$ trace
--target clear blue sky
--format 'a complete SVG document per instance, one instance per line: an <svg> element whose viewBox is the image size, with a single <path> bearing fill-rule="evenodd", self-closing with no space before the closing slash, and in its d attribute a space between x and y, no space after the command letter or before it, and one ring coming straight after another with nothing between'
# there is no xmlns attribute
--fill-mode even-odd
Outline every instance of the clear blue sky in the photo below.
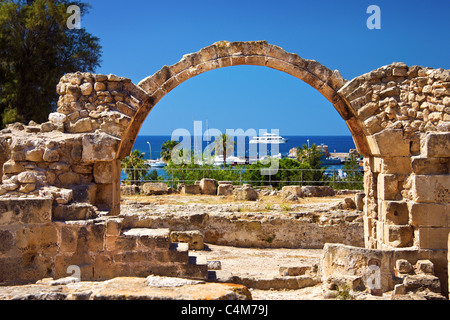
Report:
<svg viewBox="0 0 450 320"><path fill-rule="evenodd" d="M236 41L266 40L306 59L314 59L331 69L338 69L347 80L384 65L400 61L408 64L450 69L450 21L450 0L404 0L386 1L382 0L276 1L196 1L96 0L90 2L92 8L81 20L82 27L99 38L103 48L102 65L96 72L107 74L111 73L130 78L135 84L164 66L176 63L184 54L195 52L219 40ZM140 135L170 135L172 129L183 128L193 131L193 120L208 120L209 128L228 129L279 129L280 135L350 135L346 125L330 103L318 92L300 80L281 72L264 67L250 66L235 66L206 72L181 84L162 99L150 113L141 129ZM381 30L370 30L366 27L367 7L373 3L381 8Z"/></svg>

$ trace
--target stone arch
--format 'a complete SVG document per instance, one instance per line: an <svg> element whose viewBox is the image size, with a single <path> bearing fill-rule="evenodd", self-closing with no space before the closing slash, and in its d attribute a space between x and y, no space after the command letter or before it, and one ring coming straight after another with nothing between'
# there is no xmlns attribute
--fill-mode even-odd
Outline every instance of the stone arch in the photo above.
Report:
<svg viewBox="0 0 450 320"><path fill-rule="evenodd" d="M161 70L139 82L138 86L149 94L149 102L141 106L133 117L122 138L118 154L119 160L131 152L135 140L142 124L151 110L164 96L181 83L197 75L210 70L231 66L242 65L251 65L264 66L285 72L307 83L320 92L331 103L346 122L360 153L367 156L370 152L367 141L363 132L362 123L357 120L353 111L347 102L337 91L347 82L337 70L332 71L316 61L304 59L296 54L289 53L277 46L269 44L265 41L243 42L234 42L220 41L202 49L198 52L186 55L177 63L171 66L164 66Z"/></svg>

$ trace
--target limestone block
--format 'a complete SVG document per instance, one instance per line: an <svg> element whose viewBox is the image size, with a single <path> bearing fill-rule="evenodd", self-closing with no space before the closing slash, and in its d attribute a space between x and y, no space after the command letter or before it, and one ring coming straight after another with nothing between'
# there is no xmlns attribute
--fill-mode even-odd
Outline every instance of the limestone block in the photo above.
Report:
<svg viewBox="0 0 450 320"><path fill-rule="evenodd" d="M197 230L191 230L189 231L172 231L170 234L170 241L173 242L177 242L188 243L189 245L189 250L203 250L204 244L203 240L203 236L201 232Z"/></svg>
<svg viewBox="0 0 450 320"><path fill-rule="evenodd" d="M424 157L428 158L433 157L450 157L450 135L449 131L444 133L428 133L426 137L422 140L421 145L421 153Z"/></svg>
<svg viewBox="0 0 450 320"><path fill-rule="evenodd" d="M303 196L312 197L320 197L333 196L335 195L335 191L331 187L327 186L303 186L302 188L301 186L301 191L303 194Z"/></svg>
<svg viewBox="0 0 450 320"><path fill-rule="evenodd" d="M120 139L114 137L104 133L97 133L95 134L87 134L83 136L82 141L82 159L89 162L92 161L111 161L115 159L120 143Z"/></svg>
<svg viewBox="0 0 450 320"><path fill-rule="evenodd" d="M392 201L380 200L380 205L379 205L382 221L388 224L403 225L408 223L409 219L409 212L407 202L403 201Z"/></svg>
<svg viewBox="0 0 450 320"><path fill-rule="evenodd" d="M80 86L81 94L85 96L89 96L92 93L93 89L93 85L91 83L87 82L81 85Z"/></svg>
<svg viewBox="0 0 450 320"><path fill-rule="evenodd" d="M193 185L184 185L181 190L181 193L184 194L201 194L201 189L200 185L195 184Z"/></svg>
<svg viewBox="0 0 450 320"><path fill-rule="evenodd" d="M395 248L412 246L413 232L412 227L408 225L384 225L384 243L390 246Z"/></svg>
<svg viewBox="0 0 450 320"><path fill-rule="evenodd" d="M34 197L32 198L14 198L0 199L0 225L8 225L19 222L26 224L35 223L46 223L51 222L52 202L52 198L38 197Z"/></svg>
<svg viewBox="0 0 450 320"><path fill-rule="evenodd" d="M374 172L386 174L407 174L411 173L411 157L374 157Z"/></svg>
<svg viewBox="0 0 450 320"><path fill-rule="evenodd" d="M200 186L202 194L212 195L216 195L217 191L216 183L217 185L217 183L215 179L211 179L203 178L200 182Z"/></svg>
<svg viewBox="0 0 450 320"><path fill-rule="evenodd" d="M92 183L89 184L72 186L72 190L73 200L77 202L83 202L90 203L92 204L96 202L96 195L97 185Z"/></svg>
<svg viewBox="0 0 450 320"><path fill-rule="evenodd" d="M409 211L410 211L411 225L415 227L435 227L450 226L450 204L423 203L411 203Z"/></svg>
<svg viewBox="0 0 450 320"><path fill-rule="evenodd" d="M4 174L8 174L19 173L25 170L23 166L19 163L15 162L16 161L9 159L11 160L9 160L3 164L3 172Z"/></svg>
<svg viewBox="0 0 450 320"><path fill-rule="evenodd" d="M364 207L364 203L365 193L359 192L361 193L356 193L354 197L354 201L356 206L356 209L362 211Z"/></svg>
<svg viewBox="0 0 450 320"><path fill-rule="evenodd" d="M58 204L54 206L53 211L53 219L61 221L80 220L92 219L96 215L94 207L92 205L84 203L73 203L68 205L62 204Z"/></svg>
<svg viewBox="0 0 450 320"><path fill-rule="evenodd" d="M25 152L25 160L35 162L40 162L43 160L42 157L44 152L45 151L39 148L35 148L37 149L32 149Z"/></svg>
<svg viewBox="0 0 450 320"><path fill-rule="evenodd" d="M416 274L430 274L434 275L434 264L429 260L418 260L415 265L414 267Z"/></svg>
<svg viewBox="0 0 450 320"><path fill-rule="evenodd" d="M403 138L403 131L395 129L386 129L374 135L367 136L367 140L369 147L372 152L373 156L390 157L405 157L410 155L410 145L409 140Z"/></svg>
<svg viewBox="0 0 450 320"><path fill-rule="evenodd" d="M81 119L80 119L74 123L66 123L66 131L70 133L81 133L90 132L93 130L92 123L90 118L83 118Z"/></svg>
<svg viewBox="0 0 450 320"><path fill-rule="evenodd" d="M54 113L50 113L48 119L49 117L49 121L57 125L61 125L65 122L67 117L66 115L61 113L56 112Z"/></svg>
<svg viewBox="0 0 450 320"><path fill-rule="evenodd" d="M421 249L447 249L447 244L448 236L450 232L450 227L419 227L418 232L416 238L416 245Z"/></svg>
<svg viewBox="0 0 450 320"><path fill-rule="evenodd" d="M94 180L96 183L103 184L112 183L112 175L113 177L112 170L112 164L113 163L109 162L99 161L101 162L96 162L93 167L93 170Z"/></svg>
<svg viewBox="0 0 450 320"><path fill-rule="evenodd" d="M23 250L32 247L39 250L45 250L46 254L56 253L58 246L58 238L57 231L56 227L52 224L43 225L25 226L16 231L15 244L17 248Z"/></svg>
<svg viewBox="0 0 450 320"><path fill-rule="evenodd" d="M63 185L74 185L79 184L80 180L80 176L78 174L71 171L67 171L69 172L65 172L58 175L59 182Z"/></svg>
<svg viewBox="0 0 450 320"><path fill-rule="evenodd" d="M94 90L97 91L104 91L106 90L106 86L105 83L101 82L95 82L94 86Z"/></svg>
<svg viewBox="0 0 450 320"><path fill-rule="evenodd" d="M418 202L446 203L450 202L450 175L414 175L412 178L412 191L411 193L413 201Z"/></svg>
<svg viewBox="0 0 450 320"><path fill-rule="evenodd" d="M233 194L234 200L243 200L256 201L258 197L258 193L250 186L248 185L244 185L244 186L236 188L233 190Z"/></svg>
<svg viewBox="0 0 450 320"><path fill-rule="evenodd" d="M47 162L55 162L59 161L59 155L58 151L50 149L45 149L43 156L43 160Z"/></svg>
<svg viewBox="0 0 450 320"><path fill-rule="evenodd" d="M145 195L157 195L166 194L169 192L169 188L167 184L166 183L158 182L152 182L148 183L144 183L142 187L142 189Z"/></svg>
<svg viewBox="0 0 450 320"><path fill-rule="evenodd" d="M395 269L396 273L396 276L399 276L399 273L407 274L411 272L413 269L411 263L405 259L399 259L397 260L396 261L396 265Z"/></svg>
<svg viewBox="0 0 450 320"><path fill-rule="evenodd" d="M418 175L441 174L448 174L450 169L449 163L450 159L448 158L425 158L421 156L417 157L412 157L411 166L414 173Z"/></svg>
<svg viewBox="0 0 450 320"><path fill-rule="evenodd" d="M294 195L296 197L302 197L303 195L302 189L301 186L283 186L282 191L281 189L281 194L284 199L290 196L290 195Z"/></svg>
<svg viewBox="0 0 450 320"><path fill-rule="evenodd" d="M390 174L379 174L377 178L377 198L384 200L398 200L400 191L399 188L398 175Z"/></svg>
<svg viewBox="0 0 450 320"><path fill-rule="evenodd" d="M217 190L217 195L222 196L220 195L225 196L232 195L233 193L233 185L231 184L223 184L219 182L219 184Z"/></svg>

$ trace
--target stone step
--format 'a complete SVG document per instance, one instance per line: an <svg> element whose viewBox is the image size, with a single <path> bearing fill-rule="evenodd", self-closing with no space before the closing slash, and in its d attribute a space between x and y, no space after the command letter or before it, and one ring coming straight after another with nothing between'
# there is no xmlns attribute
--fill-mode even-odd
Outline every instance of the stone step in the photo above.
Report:
<svg viewBox="0 0 450 320"><path fill-rule="evenodd" d="M154 229L146 228L130 228L122 231L120 237L131 240L136 240L138 245L146 248L153 249L169 249L171 244L170 239L170 230L167 228Z"/></svg>
<svg viewBox="0 0 450 320"><path fill-rule="evenodd" d="M92 204L86 203L73 203L69 204L54 204L52 209L52 221L65 221L82 220L86 220L95 218L98 216L95 208Z"/></svg>
<svg viewBox="0 0 450 320"><path fill-rule="evenodd" d="M282 289L293 290L314 286L322 282L318 277L306 275L296 276L281 276L266 278L257 277L249 275L248 276L242 275L234 275L230 274L226 275L220 271L208 271L208 280L216 282L242 284L249 288L264 290L284 290Z"/></svg>

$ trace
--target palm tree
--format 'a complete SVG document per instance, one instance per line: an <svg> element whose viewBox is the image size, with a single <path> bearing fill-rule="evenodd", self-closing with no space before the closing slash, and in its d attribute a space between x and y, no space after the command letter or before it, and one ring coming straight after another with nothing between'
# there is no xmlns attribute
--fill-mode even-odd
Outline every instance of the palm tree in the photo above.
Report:
<svg viewBox="0 0 450 320"><path fill-rule="evenodd" d="M236 144L233 137L230 136L226 134L222 134L216 137L215 136L214 144L215 154L217 155L222 154L223 156L223 164L226 165L226 158L234 152L234 147Z"/></svg>
<svg viewBox="0 0 450 320"><path fill-rule="evenodd" d="M303 144L302 147L297 147L297 160L301 162L302 163L308 163L312 169L318 169L321 167L321 163L320 158L322 157L323 153L315 144L312 144L312 146L308 148L307 144Z"/></svg>
<svg viewBox="0 0 450 320"><path fill-rule="evenodd" d="M172 152L173 148L179 144L181 142L179 142L172 140L167 140L169 141L165 141L161 146L161 150L160 155L162 159L164 162L168 162L171 160Z"/></svg>
<svg viewBox="0 0 450 320"><path fill-rule="evenodd" d="M140 184L141 178L145 176L149 167L151 167L146 162L144 158L144 154L138 150L133 150L130 155L124 158L121 162L121 166L127 174L131 184Z"/></svg>

